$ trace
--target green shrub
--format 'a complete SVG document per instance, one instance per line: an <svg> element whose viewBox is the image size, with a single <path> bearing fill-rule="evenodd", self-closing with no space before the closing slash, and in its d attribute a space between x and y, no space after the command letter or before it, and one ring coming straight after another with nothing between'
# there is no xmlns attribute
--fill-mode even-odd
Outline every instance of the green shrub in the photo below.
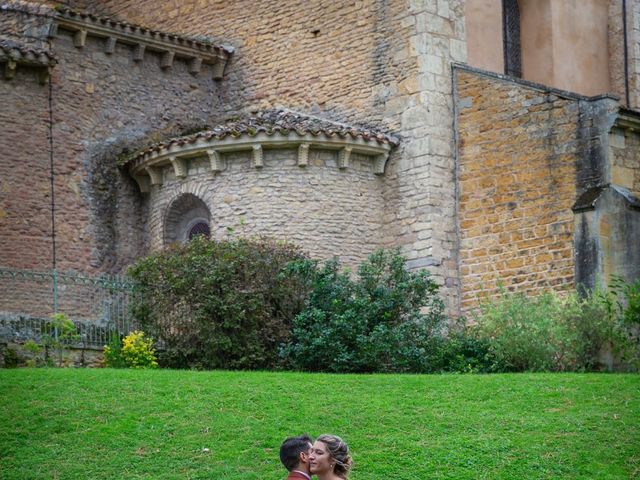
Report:
<svg viewBox="0 0 640 480"><path fill-rule="evenodd" d="M372 254L359 266L356 277L341 269L337 260L328 261L321 266L313 262L300 262L289 268L302 273L304 278L311 278L311 294L305 310L295 317L291 341L282 347L282 356L290 368L314 371L349 372L423 372L432 370L431 358L437 349L439 334L443 324L443 304L438 295L438 287L426 271L407 272L405 259L396 251L386 252L381 250Z"/></svg>
<svg viewBox="0 0 640 480"><path fill-rule="evenodd" d="M60 367L67 365L63 358L63 351L69 349L71 345L79 340L80 336L77 332L77 327L69 317L64 313L56 313L51 315L51 320L45 326L45 330L41 340L45 350L45 357L44 361L47 366L54 366L53 360L50 355L50 350L53 350L57 355L57 366Z"/></svg>
<svg viewBox="0 0 640 480"><path fill-rule="evenodd" d="M16 368L22 363L24 359L19 355L17 351L11 348L7 347L4 351L3 360L3 368Z"/></svg>
<svg viewBox="0 0 640 480"><path fill-rule="evenodd" d="M308 292L307 282L294 272L287 275L280 274L289 262L305 258L300 250L289 244L262 239L230 239L222 241L210 240L200 236L186 245L176 246L142 259L129 270L136 293L132 302L132 312L139 325L156 339L160 347L158 355L160 365L176 368L268 369L278 367L278 346L289 339L292 319L302 308Z"/></svg>
<svg viewBox="0 0 640 480"><path fill-rule="evenodd" d="M535 297L528 297L520 293L508 293L503 290L498 298L482 300L471 331L476 338L488 343L494 362L492 369L496 371L577 371L602 369L601 356L604 351L611 351L615 356L628 352L628 341L616 318L610 314L605 295L599 292L591 293L583 297L575 293L559 294L550 291Z"/></svg>
<svg viewBox="0 0 640 480"><path fill-rule="evenodd" d="M110 336L109 342L103 349L105 366L112 368L127 368L128 366L123 357L122 350L122 338L113 331Z"/></svg>
<svg viewBox="0 0 640 480"><path fill-rule="evenodd" d="M490 341L480 338L472 334L466 324L465 318L461 318L452 325L446 336L441 338L437 352L432 361L435 370L440 372L461 373L491 373L496 371L498 363L491 349Z"/></svg>
<svg viewBox="0 0 640 480"><path fill-rule="evenodd" d="M134 368L157 368L158 366L152 339L146 338L144 332L138 331L134 331L125 336L120 342L117 336L108 345L104 347L105 362L106 366L114 368L121 368L125 367Z"/></svg>
<svg viewBox="0 0 640 480"><path fill-rule="evenodd" d="M610 290L615 300L615 309L616 313L624 324L629 327L636 328L640 327L640 277L633 282L626 282L622 277L614 275L610 283Z"/></svg>
<svg viewBox="0 0 640 480"><path fill-rule="evenodd" d="M32 356L26 360L26 366L31 367L36 367L41 365L45 362L40 357L43 347L32 340L27 340L23 345L23 349Z"/></svg>

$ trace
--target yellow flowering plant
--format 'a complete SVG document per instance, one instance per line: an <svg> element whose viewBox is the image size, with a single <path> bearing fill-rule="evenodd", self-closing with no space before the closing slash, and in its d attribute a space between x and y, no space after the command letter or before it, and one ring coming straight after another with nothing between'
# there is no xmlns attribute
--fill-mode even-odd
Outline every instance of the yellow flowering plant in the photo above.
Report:
<svg viewBox="0 0 640 480"><path fill-rule="evenodd" d="M144 332L140 331L133 331L120 342L114 342L104 347L105 362L108 367L123 368L157 368L158 366L152 339L146 338Z"/></svg>

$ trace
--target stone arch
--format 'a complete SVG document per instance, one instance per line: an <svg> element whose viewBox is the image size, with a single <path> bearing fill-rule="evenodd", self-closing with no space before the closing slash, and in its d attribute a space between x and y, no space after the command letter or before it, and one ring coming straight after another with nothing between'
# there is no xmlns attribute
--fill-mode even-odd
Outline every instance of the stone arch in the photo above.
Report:
<svg viewBox="0 0 640 480"><path fill-rule="evenodd" d="M185 243L198 234L210 235L210 230L211 216L210 211L205 202L197 196L191 193L182 193L172 201L167 209L164 220L164 244L167 245L173 243Z"/></svg>

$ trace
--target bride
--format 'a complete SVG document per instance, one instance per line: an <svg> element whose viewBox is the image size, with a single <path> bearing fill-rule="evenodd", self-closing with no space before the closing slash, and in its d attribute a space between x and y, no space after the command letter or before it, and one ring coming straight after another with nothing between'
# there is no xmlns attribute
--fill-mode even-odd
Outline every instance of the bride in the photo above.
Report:
<svg viewBox="0 0 640 480"><path fill-rule="evenodd" d="M309 455L309 464L311 473L317 476L318 480L347 480L352 463L352 461L347 444L340 438L334 435L325 434L318 437L313 445Z"/></svg>

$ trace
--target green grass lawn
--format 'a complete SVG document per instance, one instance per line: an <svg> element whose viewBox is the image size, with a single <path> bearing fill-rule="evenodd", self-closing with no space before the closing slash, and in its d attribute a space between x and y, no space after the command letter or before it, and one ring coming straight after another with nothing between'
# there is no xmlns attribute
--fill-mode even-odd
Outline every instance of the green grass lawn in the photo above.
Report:
<svg viewBox="0 0 640 480"><path fill-rule="evenodd" d="M352 480L427 479L617 479L640 478L640 376L592 374L441 375L340 375L246 372L214 372L63 369L0 370L0 480L13 479L283 479L285 473L278 460L278 447L285 436L307 432L313 435L330 432L340 435L350 444L355 462Z"/></svg>

